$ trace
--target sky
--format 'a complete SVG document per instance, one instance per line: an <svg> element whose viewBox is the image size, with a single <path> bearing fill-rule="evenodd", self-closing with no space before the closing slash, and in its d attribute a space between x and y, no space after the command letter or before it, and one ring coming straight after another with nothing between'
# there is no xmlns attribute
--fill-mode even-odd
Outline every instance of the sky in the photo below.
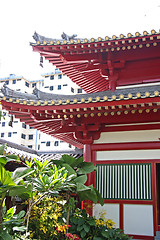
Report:
<svg viewBox="0 0 160 240"><path fill-rule="evenodd" d="M41 74L54 71L54 66L46 61L44 61L44 69L39 66L40 57L39 53L33 52L29 42L35 42L32 37L35 31L41 35L52 38L61 38L62 31L69 35L76 34L78 38L95 38L116 35L131 33L135 34L137 31L141 33L145 30L149 32L154 29L158 32L160 28L160 0L109 0L55 0L0 0L0 78L9 76L9 74L15 74L18 76L22 76L29 80L37 80L42 78Z"/></svg>

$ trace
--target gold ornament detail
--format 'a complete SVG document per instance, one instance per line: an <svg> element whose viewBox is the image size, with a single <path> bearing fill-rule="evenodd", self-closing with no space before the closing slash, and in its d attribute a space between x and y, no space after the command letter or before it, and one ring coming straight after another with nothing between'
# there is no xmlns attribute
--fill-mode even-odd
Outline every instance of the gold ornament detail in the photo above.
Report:
<svg viewBox="0 0 160 240"><path fill-rule="evenodd" d="M145 92L145 96L148 97L150 96L150 93L149 92Z"/></svg>
<svg viewBox="0 0 160 240"><path fill-rule="evenodd" d="M154 94L155 96L159 96L159 92L157 91L155 91Z"/></svg>

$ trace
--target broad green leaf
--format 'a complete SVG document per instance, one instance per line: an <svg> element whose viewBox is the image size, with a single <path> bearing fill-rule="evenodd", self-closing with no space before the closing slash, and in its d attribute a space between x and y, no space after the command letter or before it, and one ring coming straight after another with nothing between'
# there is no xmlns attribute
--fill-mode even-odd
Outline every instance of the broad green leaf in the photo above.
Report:
<svg viewBox="0 0 160 240"><path fill-rule="evenodd" d="M103 237L104 237L108 238L109 236L109 232L107 231L102 231L101 233Z"/></svg>
<svg viewBox="0 0 160 240"><path fill-rule="evenodd" d="M24 217L25 213L25 212L26 211L22 210L17 214L16 215L17 219L22 219L20 218Z"/></svg>
<svg viewBox="0 0 160 240"><path fill-rule="evenodd" d="M93 240L103 240L105 238L95 236L94 235ZM108 239L108 238L107 237L107 239Z"/></svg>
<svg viewBox="0 0 160 240"><path fill-rule="evenodd" d="M15 184L12 179L11 174L12 173L6 170L5 169L3 166L0 166L0 185L11 185L9 186L14 185L15 185Z"/></svg>
<svg viewBox="0 0 160 240"><path fill-rule="evenodd" d="M85 174L90 173L94 171L94 166L92 162L84 162L78 165L78 167L79 169L77 173L80 174Z"/></svg>
<svg viewBox="0 0 160 240"><path fill-rule="evenodd" d="M97 203L97 196L95 192L95 191L90 188L90 189L86 191L82 191L78 192L79 197L80 199L80 201L86 200L90 200L94 202L95 203Z"/></svg>
<svg viewBox="0 0 160 240"><path fill-rule="evenodd" d="M82 157L75 159L75 160L72 164L73 169L74 167L78 167L80 163L81 164L82 163L84 159L82 158L84 157Z"/></svg>
<svg viewBox="0 0 160 240"><path fill-rule="evenodd" d="M65 162L63 163L66 163L71 166L73 166L71 165L75 162L75 158L65 154L61 157L61 159L60 160Z"/></svg>
<svg viewBox="0 0 160 240"><path fill-rule="evenodd" d="M82 230L80 233L82 240L84 238L86 234L85 230Z"/></svg>
<svg viewBox="0 0 160 240"><path fill-rule="evenodd" d="M81 225L77 227L78 232L79 231L82 231L84 227L82 226L84 225Z"/></svg>
<svg viewBox="0 0 160 240"><path fill-rule="evenodd" d="M3 240L12 240L12 238L10 234L9 234L5 231L4 231L0 233L0 239Z"/></svg>
<svg viewBox="0 0 160 240"><path fill-rule="evenodd" d="M88 223L90 226L96 226L96 222L93 220L89 220Z"/></svg>
<svg viewBox="0 0 160 240"><path fill-rule="evenodd" d="M85 184L87 180L87 175L83 175L76 177L74 180L75 183L80 183Z"/></svg>
<svg viewBox="0 0 160 240"><path fill-rule="evenodd" d="M87 186L81 183L77 183L77 192L87 191L91 189Z"/></svg>
<svg viewBox="0 0 160 240"><path fill-rule="evenodd" d="M71 166L66 163L64 163L63 162L62 167L66 167L64 168L68 171L68 175L73 175L73 173L76 177L77 175L75 171Z"/></svg>
<svg viewBox="0 0 160 240"><path fill-rule="evenodd" d="M0 163L2 166L6 165L7 161L7 158L2 156L1 158L0 156Z"/></svg>
<svg viewBox="0 0 160 240"><path fill-rule="evenodd" d="M104 198L103 200L102 196L96 188L94 188L95 191L97 195L97 199L101 205L102 207L104 204Z"/></svg>
<svg viewBox="0 0 160 240"><path fill-rule="evenodd" d="M89 226L85 224L83 226L85 231L88 233L90 229L90 226Z"/></svg>
<svg viewBox="0 0 160 240"><path fill-rule="evenodd" d="M21 195L25 194L30 195L31 191L31 184L29 184L26 186L21 185L15 186L11 186L13 187L9 189L9 196L17 196L21 197Z"/></svg>
<svg viewBox="0 0 160 240"><path fill-rule="evenodd" d="M61 160L51 160L53 164L58 165L56 166L61 166L64 162L64 161L60 159Z"/></svg>
<svg viewBox="0 0 160 240"><path fill-rule="evenodd" d="M82 226L83 228L83 225L85 222L84 218L80 218L78 221L78 226Z"/></svg>

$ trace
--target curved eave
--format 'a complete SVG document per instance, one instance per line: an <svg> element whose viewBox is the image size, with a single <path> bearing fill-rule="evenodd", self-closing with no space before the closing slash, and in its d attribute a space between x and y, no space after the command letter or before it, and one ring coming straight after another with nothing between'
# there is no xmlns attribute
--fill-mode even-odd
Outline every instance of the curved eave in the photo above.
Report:
<svg viewBox="0 0 160 240"><path fill-rule="evenodd" d="M153 28L149 34L147 31L143 31L143 34L137 32L134 34L129 33L125 36L124 34L120 34L120 36L113 35L112 37L106 36L105 38L99 37L97 39L93 38L89 39L86 38L82 39L72 39L69 41L61 39L62 40L52 40L48 42L47 40L42 41L38 41L35 43L31 43L32 46L36 46L40 45L44 46L46 45L50 46L54 45L57 46L66 45L70 45L75 44L73 45L80 44L94 43L92 44L108 42L117 44L116 41L125 41L125 43L129 43L132 41L138 42L140 39L141 40L145 41L145 37L147 41L148 39L153 40L153 38L158 37L160 34L159 32L156 32ZM134 40L137 39L138 41L136 41Z"/></svg>
<svg viewBox="0 0 160 240"><path fill-rule="evenodd" d="M160 34L152 30L150 34L145 31L142 36L138 31L135 35L129 33L126 37L122 34L118 37L114 35L112 38L106 37L104 39L100 38L96 39L91 38L90 40L86 39L82 40L78 39L69 41L71 42L57 40L57 42L37 42L36 44L32 44L33 50L39 52L47 60L57 67L73 81L88 93L104 91L115 87L110 86L110 80L112 81L110 69L113 68L113 72L118 72L119 76L116 85L121 86L128 84L141 83L144 81L156 81L160 76L157 65L159 65L159 54L160 50L159 46L160 40ZM154 70L155 74L151 73L149 70L145 71L144 69L148 69L151 62L147 62L149 58L154 59L156 66ZM132 66L126 71L128 75L122 71L126 66L125 62L132 62ZM139 68L136 77L133 76L136 68ZM145 63L143 65L142 59Z"/></svg>
<svg viewBox="0 0 160 240"><path fill-rule="evenodd" d="M37 101L32 100L32 102L24 100L14 99L9 98L5 97L1 100L2 107L10 112L9 113L20 119L20 121L24 122L30 126L52 136L69 143L79 148L83 148L83 141L77 138L75 133L78 131L82 131L81 127L81 123L90 123L92 126L95 122L104 124L105 122L112 121L112 118L115 118L114 121L119 121L120 118L128 114L133 114L135 113L140 114L143 112L147 113L159 111L160 105L160 92L157 90L153 92L146 92L141 93L137 88L137 92L133 94L130 93L126 96L122 94L117 96L112 94L110 97L105 96L101 97L97 96L95 99L89 98L84 99L79 102L75 99L72 103L67 103L62 101L57 103L51 101L43 103L39 101L39 105L37 105Z"/></svg>

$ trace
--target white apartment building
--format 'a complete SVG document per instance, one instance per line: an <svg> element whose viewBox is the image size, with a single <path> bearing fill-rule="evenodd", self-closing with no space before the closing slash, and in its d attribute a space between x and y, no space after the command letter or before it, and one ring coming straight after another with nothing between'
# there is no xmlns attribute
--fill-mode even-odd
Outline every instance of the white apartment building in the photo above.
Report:
<svg viewBox="0 0 160 240"><path fill-rule="evenodd" d="M50 150L59 150L63 149L64 150L73 149L74 147L69 144L52 137L37 130L21 122L17 119L9 114L5 111L2 111L4 118L1 119L0 126L0 138L37 150L47 151ZM42 75L43 79L31 81L26 79L22 76L17 76L11 73L10 76L5 78L0 78L0 88L5 84L11 89L22 92L31 93L35 87L40 90L43 91L56 94L74 94L85 93L79 86L74 83L65 75L56 68L54 72L48 73Z"/></svg>

